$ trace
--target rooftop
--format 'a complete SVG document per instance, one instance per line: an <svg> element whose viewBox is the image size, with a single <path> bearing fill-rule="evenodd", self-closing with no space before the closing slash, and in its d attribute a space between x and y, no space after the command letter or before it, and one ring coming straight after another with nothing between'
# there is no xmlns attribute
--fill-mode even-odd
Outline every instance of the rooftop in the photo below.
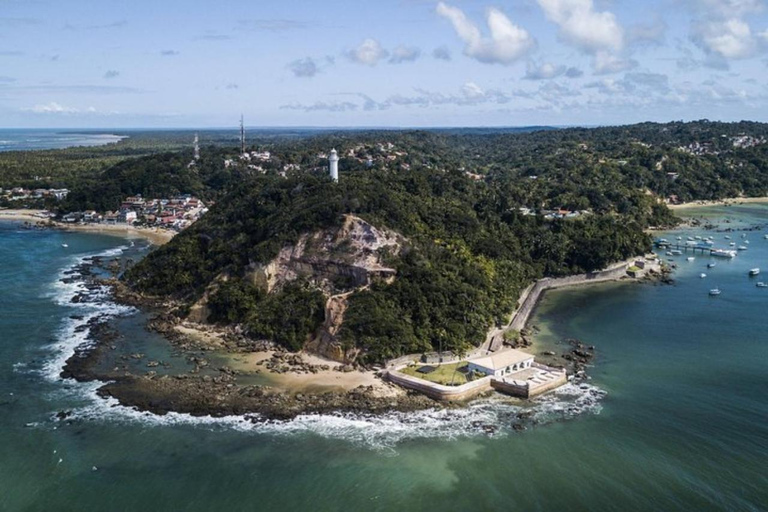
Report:
<svg viewBox="0 0 768 512"><path fill-rule="evenodd" d="M528 360L533 359L533 355L514 349L507 349L491 354L491 355L471 360L469 362L479 366L496 370L502 369L515 364Z"/></svg>

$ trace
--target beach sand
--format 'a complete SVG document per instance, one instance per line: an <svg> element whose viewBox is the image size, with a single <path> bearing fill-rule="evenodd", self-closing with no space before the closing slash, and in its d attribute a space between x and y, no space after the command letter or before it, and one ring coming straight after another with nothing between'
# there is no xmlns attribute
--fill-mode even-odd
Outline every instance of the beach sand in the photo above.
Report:
<svg viewBox="0 0 768 512"><path fill-rule="evenodd" d="M176 233L169 230L154 228L146 228L123 225L85 224L66 224L50 221L47 211L42 210L20 209L0 210L0 220L16 221L34 223L45 222L47 226L54 228L70 231L90 232L115 235L130 238L142 237L157 245L163 245L172 239Z"/></svg>
<svg viewBox="0 0 768 512"><path fill-rule="evenodd" d="M718 200L708 200L696 201L679 204L667 204L668 207L673 210L680 210L688 208L737 204L758 203L768 203L768 197L737 197L735 198L729 198Z"/></svg>

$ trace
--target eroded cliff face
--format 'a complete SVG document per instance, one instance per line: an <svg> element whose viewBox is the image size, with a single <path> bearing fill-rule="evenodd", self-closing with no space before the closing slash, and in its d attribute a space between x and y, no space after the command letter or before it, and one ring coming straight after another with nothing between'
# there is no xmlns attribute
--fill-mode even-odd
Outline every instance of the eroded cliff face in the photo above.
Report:
<svg viewBox="0 0 768 512"><path fill-rule="evenodd" d="M295 245L284 247L275 259L266 264L252 263L247 270L245 279L270 293L275 293L287 284L298 279L305 279L322 291L327 297L324 323L306 344L306 350L340 362L352 362L360 355L356 348L345 349L337 336L342 325L349 297L380 280L391 283L397 272L387 264L388 259L399 256L407 240L393 231L378 228L358 217L347 215L341 227L304 234ZM202 299L192 306L189 321L205 322L208 315L207 298L227 276L220 276L205 293Z"/></svg>
<svg viewBox="0 0 768 512"><path fill-rule="evenodd" d="M377 228L358 217L347 215L342 227L302 235L296 245L284 247L275 259L265 265L251 264L247 277L254 285L266 288L268 292L280 289L285 284L300 278L308 279L322 289L329 295L350 291L368 285L375 279L392 279L396 271L385 264L385 257L399 255L405 241L403 237L392 231Z"/></svg>

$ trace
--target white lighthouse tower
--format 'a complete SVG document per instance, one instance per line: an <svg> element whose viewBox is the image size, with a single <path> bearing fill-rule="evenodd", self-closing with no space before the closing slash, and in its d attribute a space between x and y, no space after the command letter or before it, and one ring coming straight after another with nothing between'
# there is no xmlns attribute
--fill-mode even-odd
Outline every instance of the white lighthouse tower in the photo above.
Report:
<svg viewBox="0 0 768 512"><path fill-rule="evenodd" d="M338 166L339 158L336 150L332 149L330 153L329 159L330 165L330 177L334 182L338 182L339 178L338 173Z"/></svg>

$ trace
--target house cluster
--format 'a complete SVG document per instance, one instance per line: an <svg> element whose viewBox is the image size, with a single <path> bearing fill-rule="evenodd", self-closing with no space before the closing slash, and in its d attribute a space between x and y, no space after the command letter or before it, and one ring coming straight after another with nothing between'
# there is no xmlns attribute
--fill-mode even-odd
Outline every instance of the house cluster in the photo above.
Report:
<svg viewBox="0 0 768 512"><path fill-rule="evenodd" d="M765 137L755 137L744 135L739 136L730 138L732 143L735 148L747 148L754 147L760 145L765 144L767 141Z"/></svg>
<svg viewBox="0 0 768 512"><path fill-rule="evenodd" d="M103 223L109 225L125 224L130 225L138 223L148 226L160 227L180 231L192 224L208 211L203 202L190 194L185 194L169 199L145 199L140 195L128 197L123 201L119 210L102 214L95 211L75 212L66 215L61 219L66 223Z"/></svg>
<svg viewBox="0 0 768 512"><path fill-rule="evenodd" d="M549 220L564 219L575 219L592 213L588 210L570 210L561 208L556 210L544 210L541 212L545 219Z"/></svg>
<svg viewBox="0 0 768 512"><path fill-rule="evenodd" d="M678 148L681 151L693 155L697 156L710 155L716 155L719 153L713 149L713 144L709 142L704 142L702 143L697 141L690 144L686 146L682 146Z"/></svg>
<svg viewBox="0 0 768 512"><path fill-rule="evenodd" d="M69 193L69 189L28 189L20 187L9 189L4 189L0 188L0 197L10 200L43 199L49 199L62 200L66 198Z"/></svg>

